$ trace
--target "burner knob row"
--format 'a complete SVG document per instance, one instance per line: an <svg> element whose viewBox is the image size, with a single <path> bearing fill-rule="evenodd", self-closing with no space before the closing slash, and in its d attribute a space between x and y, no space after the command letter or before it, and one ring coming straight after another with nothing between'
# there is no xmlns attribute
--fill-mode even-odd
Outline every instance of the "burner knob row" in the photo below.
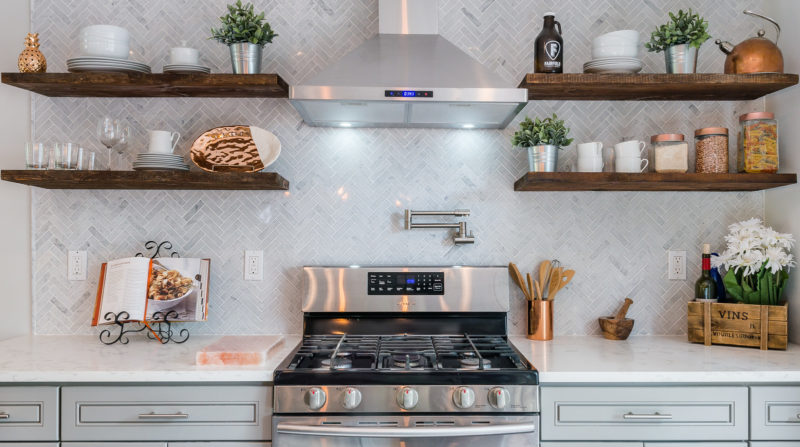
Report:
<svg viewBox="0 0 800 447"><path fill-rule="evenodd" d="M398 393L397 398L397 402L399 406L403 409L407 410L411 410L417 406L419 398L418 393L415 389L408 387L402 387Z"/></svg>

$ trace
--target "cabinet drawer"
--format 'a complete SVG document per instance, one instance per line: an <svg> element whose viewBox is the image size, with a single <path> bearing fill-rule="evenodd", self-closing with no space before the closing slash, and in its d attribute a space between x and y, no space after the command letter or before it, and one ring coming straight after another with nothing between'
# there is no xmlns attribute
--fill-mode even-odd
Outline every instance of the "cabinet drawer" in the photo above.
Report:
<svg viewBox="0 0 800 447"><path fill-rule="evenodd" d="M67 442L61 443L61 447L167 447L167 443L163 442Z"/></svg>
<svg viewBox="0 0 800 447"><path fill-rule="evenodd" d="M0 440L7 441L58 441L58 387L4 387L0 386Z"/></svg>
<svg viewBox="0 0 800 447"><path fill-rule="evenodd" d="M758 386L760 387L751 387L751 440L800 440L800 387L775 386L771 387Z"/></svg>
<svg viewBox="0 0 800 447"><path fill-rule="evenodd" d="M644 447L748 447L748 442L674 442L662 443L644 443Z"/></svg>
<svg viewBox="0 0 800 447"><path fill-rule="evenodd" d="M568 442L545 442L547 441L541 443L541 447L642 447L644 446L642 442Z"/></svg>
<svg viewBox="0 0 800 447"><path fill-rule="evenodd" d="M170 442L167 447L271 447L272 444L268 442L176 442Z"/></svg>
<svg viewBox="0 0 800 447"><path fill-rule="evenodd" d="M746 387L544 387L541 392L542 440L566 440L573 441L588 440L643 441L724 440L739 441L748 438L748 391Z"/></svg>
<svg viewBox="0 0 800 447"><path fill-rule="evenodd" d="M173 440L190 441L228 440L265 441L270 439L271 425L271 388L264 386L156 386L100 387L83 386L62 388L62 439L66 441L169 441Z"/></svg>
<svg viewBox="0 0 800 447"><path fill-rule="evenodd" d="M0 447L59 447L59 442L43 443L18 443L12 442L8 443L4 442L0 442Z"/></svg>

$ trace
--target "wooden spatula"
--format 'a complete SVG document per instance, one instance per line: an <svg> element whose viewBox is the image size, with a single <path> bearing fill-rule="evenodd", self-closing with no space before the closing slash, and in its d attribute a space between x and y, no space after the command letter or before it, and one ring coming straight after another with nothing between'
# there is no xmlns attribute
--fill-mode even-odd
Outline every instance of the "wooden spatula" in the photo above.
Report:
<svg viewBox="0 0 800 447"><path fill-rule="evenodd" d="M551 272L548 287L548 299L551 300L556 294L560 287L563 274L562 273L563 269L561 267L557 267Z"/></svg>
<svg viewBox="0 0 800 447"><path fill-rule="evenodd" d="M533 300L537 300L535 293L534 285L530 273L526 273L527 278L527 282L529 290L530 295L532 296Z"/></svg>
<svg viewBox="0 0 800 447"><path fill-rule="evenodd" d="M523 292L527 300L531 300L533 299L526 286L523 278L519 270L515 264L512 261L509 265L509 272L511 276L514 281Z"/></svg>
<svg viewBox="0 0 800 447"><path fill-rule="evenodd" d="M548 276L552 274L551 271L551 262L548 260L541 262L539 266L538 277L538 281L543 292L547 288L548 280ZM542 300L545 297L541 296Z"/></svg>
<svg viewBox="0 0 800 447"><path fill-rule="evenodd" d="M557 293L567 285L571 281L575 274L575 270L566 270L561 273L559 277L560 279L558 288L554 292Z"/></svg>

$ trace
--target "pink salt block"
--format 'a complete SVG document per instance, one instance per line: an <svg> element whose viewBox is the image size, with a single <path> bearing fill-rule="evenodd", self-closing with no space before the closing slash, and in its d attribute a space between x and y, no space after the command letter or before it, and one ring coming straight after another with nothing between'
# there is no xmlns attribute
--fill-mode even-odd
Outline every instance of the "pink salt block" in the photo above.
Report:
<svg viewBox="0 0 800 447"><path fill-rule="evenodd" d="M283 343L283 337L278 335L271 336L225 336L196 353L196 364L203 366L264 366L271 351L272 351Z"/></svg>

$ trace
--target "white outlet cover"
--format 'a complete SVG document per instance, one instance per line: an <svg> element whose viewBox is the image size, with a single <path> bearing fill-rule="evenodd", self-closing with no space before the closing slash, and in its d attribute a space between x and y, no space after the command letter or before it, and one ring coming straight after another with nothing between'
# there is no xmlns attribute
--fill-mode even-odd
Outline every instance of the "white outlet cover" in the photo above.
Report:
<svg viewBox="0 0 800 447"><path fill-rule="evenodd" d="M68 270L68 281L85 281L87 278L87 251L80 251L70 250L68 254L67 266Z"/></svg>
<svg viewBox="0 0 800 447"><path fill-rule="evenodd" d="M263 281L263 251L259 250L246 250L244 258L244 280L249 281Z"/></svg>
<svg viewBox="0 0 800 447"><path fill-rule="evenodd" d="M687 280L686 254L686 250L668 250L668 280Z"/></svg>

